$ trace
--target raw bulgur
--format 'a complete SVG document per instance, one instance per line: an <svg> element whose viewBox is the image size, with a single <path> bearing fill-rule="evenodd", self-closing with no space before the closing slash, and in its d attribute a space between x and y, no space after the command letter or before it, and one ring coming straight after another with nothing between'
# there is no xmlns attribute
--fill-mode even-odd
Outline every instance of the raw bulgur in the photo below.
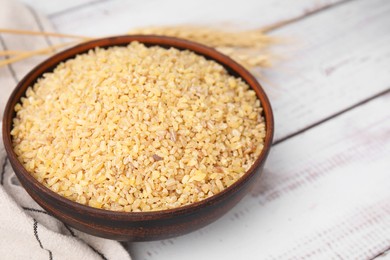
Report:
<svg viewBox="0 0 390 260"><path fill-rule="evenodd" d="M26 95L15 107L16 115L12 132L14 149L24 167L40 182L60 195L79 203L109 210L130 212L160 210L178 207L202 200L219 192L232 184L248 170L263 148L265 125L261 113L262 109L254 91L241 79L230 75L221 65L189 51L180 51L174 48L148 47L135 41L126 47L97 48L58 65L53 72L44 74L33 87L28 88Z"/></svg>

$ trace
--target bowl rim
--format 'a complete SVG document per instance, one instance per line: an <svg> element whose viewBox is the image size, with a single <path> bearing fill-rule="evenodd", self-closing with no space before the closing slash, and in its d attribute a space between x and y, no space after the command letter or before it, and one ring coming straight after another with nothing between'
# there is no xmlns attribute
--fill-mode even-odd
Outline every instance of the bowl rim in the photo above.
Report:
<svg viewBox="0 0 390 260"><path fill-rule="evenodd" d="M223 197L233 193L244 185L255 174L258 167L264 162L267 157L272 144L274 132L274 122L272 109L268 98L261 85L253 75L241 65L236 62L229 57L208 46L198 43L174 37L154 35L120 35L118 36L106 37L84 42L62 51L46 59L33 68L17 85L8 99L4 112L2 131L4 146L9 159L18 178L23 177L36 189L38 193L43 193L52 199L57 201L71 210L87 213L104 218L108 217L120 220L138 221L155 220L171 217L173 215L189 214L198 210L207 205L211 205L223 199ZM155 211L139 212L134 212L114 211L96 208L76 202L61 196L36 180L24 167L19 161L16 154L13 149L11 133L12 123L15 113L12 104L19 101L21 97L25 94L26 89L45 73L56 67L59 63L72 58L78 54L86 53L89 50L99 47L104 48L127 45L133 41L137 41L149 46L163 46L189 50L203 56L220 64L237 77L241 78L255 91L263 109L263 115L265 119L266 134L263 149L251 167L239 179L219 193L200 201L176 208ZM24 88L23 93L16 102L15 100L19 94L19 90ZM42 71L38 76L34 76L38 71Z"/></svg>

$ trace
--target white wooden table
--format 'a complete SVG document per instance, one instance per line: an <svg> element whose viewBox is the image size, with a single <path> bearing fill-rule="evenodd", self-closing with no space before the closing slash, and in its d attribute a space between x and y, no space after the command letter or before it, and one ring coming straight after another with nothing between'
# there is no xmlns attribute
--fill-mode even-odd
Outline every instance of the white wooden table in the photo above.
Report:
<svg viewBox="0 0 390 260"><path fill-rule="evenodd" d="M140 26L177 24L217 24L228 22L244 28L255 28L286 19L297 17L294 21L270 33L288 39L288 43L274 50L283 58L275 68L265 71L263 85L269 95L274 109L276 124L275 143L265 169L265 174L250 195L219 221L201 230L185 236L164 241L128 244L134 259L262 259L265 255L272 259L285 259L286 256L266 252L276 252L279 247L295 243L299 247L291 248L291 252L299 251L298 258L304 258L303 251L309 259L344 259L346 254L355 259L387 258L382 253L390 250L390 168L388 162L390 158L390 0L249 0L245 1L209 0L186 1L174 0L159 1L155 0L137 1L113 0L69 0L65 1L41 0L23 0L48 16L59 32L97 36L123 34L132 28ZM377 248L368 254L358 255L359 248L364 248L365 241L377 240ZM367 179L367 174L383 180L370 189L360 184ZM334 254L321 254L321 247L331 247ZM366 198L382 196L380 202L373 204ZM349 243L343 242L343 234L357 239ZM387 239L374 239L381 232L387 235ZM328 241L327 237L336 237L340 234L338 241ZM262 247L265 240L270 246ZM337 248L343 243L344 249Z"/></svg>

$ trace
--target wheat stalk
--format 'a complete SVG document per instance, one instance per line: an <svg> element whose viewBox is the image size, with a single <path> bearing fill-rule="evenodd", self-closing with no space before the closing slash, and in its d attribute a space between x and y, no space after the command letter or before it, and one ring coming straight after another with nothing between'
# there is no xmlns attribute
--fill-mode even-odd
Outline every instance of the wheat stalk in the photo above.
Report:
<svg viewBox="0 0 390 260"><path fill-rule="evenodd" d="M204 44L214 48L229 56L244 66L250 69L256 67L266 67L271 65L270 56L266 50L271 44L277 42L275 38L269 36L263 33L271 28L274 29L278 24L265 29L261 29L242 31L228 31L205 27L195 26L177 26L155 27L150 27L135 29L129 32L129 34L151 34L177 37L186 39ZM29 51L15 50L1 51L0 56L4 56L8 58L0 61L0 67L32 57L37 55L48 54L73 44L79 43L86 40L91 40L96 38L77 35L49 32L43 32L23 30L7 29L0 29L0 33L16 34L25 35L66 38L77 39L80 41L64 43L41 49Z"/></svg>
<svg viewBox="0 0 390 260"><path fill-rule="evenodd" d="M52 52L55 50L62 48L70 45L75 43L73 42L67 42L69 43L64 43L56 45L51 46L46 48L39 49L31 51L26 51L22 52L14 57L10 58L0 61L0 67L19 61L38 55L51 53ZM10 54L5 54L8 55Z"/></svg>
<svg viewBox="0 0 390 260"><path fill-rule="evenodd" d="M72 38L88 40L93 39L93 37L80 36L80 35L65 34L53 32L44 32L38 31L24 30L12 29L0 28L0 33L15 34L25 35L40 36L56 37L65 38Z"/></svg>

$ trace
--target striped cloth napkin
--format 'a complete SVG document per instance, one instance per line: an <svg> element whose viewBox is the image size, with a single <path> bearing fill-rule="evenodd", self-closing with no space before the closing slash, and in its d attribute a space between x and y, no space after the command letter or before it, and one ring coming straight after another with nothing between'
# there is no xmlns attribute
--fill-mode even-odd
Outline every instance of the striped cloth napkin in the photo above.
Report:
<svg viewBox="0 0 390 260"><path fill-rule="evenodd" d="M36 204L20 185L7 159L3 144L0 141L0 167L1 171L0 188L0 259L7 259L126 259L130 259L129 255L119 242L113 241L92 236L78 231L57 220ZM40 31L54 31L49 22L31 8L23 5L13 0L0 0L0 28L17 29ZM1 119L3 114L6 101L16 83L32 68L45 57L35 57L4 67L0 67L0 84L1 88L0 101ZM30 50L44 48L59 42L57 39L27 36L19 36L7 34L0 34L0 51L13 50ZM0 60L5 57L0 56Z"/></svg>

